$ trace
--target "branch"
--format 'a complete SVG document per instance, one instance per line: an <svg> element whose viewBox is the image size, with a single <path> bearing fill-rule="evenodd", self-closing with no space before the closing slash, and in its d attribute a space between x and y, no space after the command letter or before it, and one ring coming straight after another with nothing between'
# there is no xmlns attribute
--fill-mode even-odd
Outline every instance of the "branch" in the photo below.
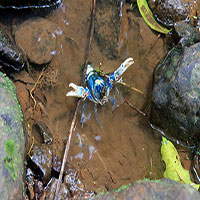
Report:
<svg viewBox="0 0 200 200"><path fill-rule="evenodd" d="M125 103L126 103L133 109L137 112L144 117L148 116L147 115L147 114L133 106L129 101L125 99L124 101L123 101L118 105L116 107L113 111L113 112L117 110L119 107Z"/></svg>

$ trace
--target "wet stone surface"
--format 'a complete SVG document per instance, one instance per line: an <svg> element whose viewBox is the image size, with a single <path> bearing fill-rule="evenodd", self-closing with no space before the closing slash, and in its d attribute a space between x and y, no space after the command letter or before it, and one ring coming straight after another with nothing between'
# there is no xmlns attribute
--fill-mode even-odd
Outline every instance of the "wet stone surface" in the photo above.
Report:
<svg viewBox="0 0 200 200"><path fill-rule="evenodd" d="M37 18L35 19L31 19L22 23L16 31L15 34L15 40L17 45L23 49L30 61L39 65L41 64L45 64L51 61L51 60L54 54L55 56L56 50L56 35L53 33L55 32L55 28L54 24L47 20L42 18Z"/></svg>
<svg viewBox="0 0 200 200"><path fill-rule="evenodd" d="M39 145L34 145L32 150L31 151L31 160L35 165L42 173L42 175L45 181L49 180L51 175L52 156L52 153L48 145L42 144L44 145L37 146Z"/></svg>
<svg viewBox="0 0 200 200"><path fill-rule="evenodd" d="M186 184L180 184L176 182L169 179L163 179L159 180L151 181L149 180L139 181L135 183L123 190L115 191L112 192L104 195L100 195L93 199L98 200L110 200L114 199L118 200L125 199L145 199L166 200L195 200L200 198L200 195L198 191L191 186Z"/></svg>
<svg viewBox="0 0 200 200"><path fill-rule="evenodd" d="M157 126L165 130L167 134L174 137L174 138L186 143L189 145L194 144L199 141L200 119L199 120L200 98L199 78L200 72L200 43L187 47L182 48L177 46L172 49L167 55L158 65L155 70L154 78L154 82L152 102L152 122Z"/></svg>
<svg viewBox="0 0 200 200"><path fill-rule="evenodd" d="M190 171L192 175L192 178L195 183L200 184L200 156L198 151L197 151L194 156L192 160L192 162L191 166Z"/></svg>
<svg viewBox="0 0 200 200"><path fill-rule="evenodd" d="M3 9L8 8L20 9L31 8L43 8L55 6L61 3L61 0L33 0L35 1L29 0L22 0L18 1L14 0L0 0L0 8L5 8Z"/></svg>
<svg viewBox="0 0 200 200"><path fill-rule="evenodd" d="M36 130L41 136L43 138L43 142L46 144L51 144L53 140L52 134L51 133L46 123L41 121L39 122L38 122L33 125Z"/></svg>
<svg viewBox="0 0 200 200"><path fill-rule="evenodd" d="M52 178L45 189L46 191L46 199L51 200L55 199L54 198L57 185L58 179ZM58 200L68 200L70 196L70 194L67 187L64 183L61 183L59 195Z"/></svg>
<svg viewBox="0 0 200 200"><path fill-rule="evenodd" d="M200 9L199 6L199 2L194 0L153 0L149 0L149 5L156 19L163 24L167 26L173 26L174 23L178 21L185 20L190 17L192 18L192 15L196 15L196 12L196 11ZM197 12L198 13L197 15L199 15L199 13Z"/></svg>
<svg viewBox="0 0 200 200"><path fill-rule="evenodd" d="M20 50L9 37L0 27L0 64L2 65L0 68L2 67L7 68L5 67L10 67L18 71L19 70L25 66L25 58L21 51Z"/></svg>
<svg viewBox="0 0 200 200"><path fill-rule="evenodd" d="M194 26L189 23L187 23L184 21L179 21L174 24L175 31L176 31L180 39L179 44L180 44L184 47L185 46L191 46L191 45L196 43L200 41L200 33L198 29L199 28L194 28Z"/></svg>
<svg viewBox="0 0 200 200"><path fill-rule="evenodd" d="M1 176L0 183L0 199L22 199L23 188L22 181L23 183L24 161L24 151L25 147L24 140L24 135L22 123L23 119L22 120L22 115L21 108L16 97L15 88L13 84L9 79L9 78L4 75L0 71L0 153L0 178Z"/></svg>

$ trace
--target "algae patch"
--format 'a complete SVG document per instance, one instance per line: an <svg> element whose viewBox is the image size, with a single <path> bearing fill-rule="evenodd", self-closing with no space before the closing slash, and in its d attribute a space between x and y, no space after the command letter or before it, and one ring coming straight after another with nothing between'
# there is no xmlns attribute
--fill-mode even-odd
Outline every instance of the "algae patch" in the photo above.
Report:
<svg viewBox="0 0 200 200"><path fill-rule="evenodd" d="M5 143L4 148L5 146L5 150L6 156L4 158L4 165L6 169L8 169L9 172L14 182L16 180L18 172L18 161L16 153L16 149L17 150L15 142L12 140L7 140Z"/></svg>

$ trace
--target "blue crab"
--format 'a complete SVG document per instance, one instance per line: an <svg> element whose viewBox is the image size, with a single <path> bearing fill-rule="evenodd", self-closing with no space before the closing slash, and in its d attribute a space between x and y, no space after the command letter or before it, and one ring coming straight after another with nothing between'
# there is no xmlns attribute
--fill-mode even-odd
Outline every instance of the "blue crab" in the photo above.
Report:
<svg viewBox="0 0 200 200"><path fill-rule="evenodd" d="M89 65L87 67L85 80L87 86L85 87L75 85L77 84L71 83L70 82L69 87L71 87L75 90L70 91L65 95L68 96L72 96L82 98L83 100L87 99L94 103L94 110L95 118L100 127L102 128L102 126L99 120L98 121L97 110L97 105L103 105L108 102L109 99L114 105L113 107L115 107L115 99L114 99L109 95L112 88L114 84L120 81L121 81L121 77L122 75L128 68L130 66L134 63L133 58L128 58L122 63L118 69L109 75L105 77L100 76L99 73L94 70L93 66ZM81 123L83 126L83 123L87 121L90 118L91 114L90 112L88 116L85 115L84 111L86 104L87 103L84 103L82 108Z"/></svg>
<svg viewBox="0 0 200 200"><path fill-rule="evenodd" d="M109 98L109 95L114 83L116 83L121 80L120 78L122 75L128 68L130 66L134 63L133 58L128 58L120 65L118 69L111 74L107 76L105 82L104 79L94 70L93 66L89 65L87 67L85 80L87 85L86 87L78 86L76 84L72 83L69 84L69 87L71 87L75 90L70 91L65 95L68 96L72 96L82 98L85 100L86 98L93 102L97 104L103 105L108 102Z"/></svg>

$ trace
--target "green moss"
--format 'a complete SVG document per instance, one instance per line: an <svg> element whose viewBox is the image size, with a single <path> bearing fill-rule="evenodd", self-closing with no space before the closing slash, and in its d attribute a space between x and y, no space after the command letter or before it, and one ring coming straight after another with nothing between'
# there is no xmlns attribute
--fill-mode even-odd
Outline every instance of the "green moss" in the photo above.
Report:
<svg viewBox="0 0 200 200"><path fill-rule="evenodd" d="M17 157L16 151L17 153L17 147L14 141L15 140L7 140L5 143L4 148L5 146L5 150L6 156L4 158L4 165L5 167L9 172L14 182L16 179L18 174L18 170L19 160Z"/></svg>
<svg viewBox="0 0 200 200"><path fill-rule="evenodd" d="M5 88L11 95L15 101L18 105L18 109L20 110L14 113L19 113L19 116L16 117L21 120L22 123L23 121L23 115L21 110L21 106L18 101L16 94L16 90L14 85L11 80L7 77L6 76L6 75L0 72L0 77L3 77L4 81L2 82L0 82L0 87Z"/></svg>
<svg viewBox="0 0 200 200"><path fill-rule="evenodd" d="M123 185L119 188L114 191L116 192L120 192L125 189L129 187L131 185L129 184L127 185Z"/></svg>
<svg viewBox="0 0 200 200"><path fill-rule="evenodd" d="M6 76L5 74L0 73L0 77L3 77L4 79L4 81L2 82L0 82L0 86L10 91L14 99L18 99L17 98L15 94L15 88L11 80L7 77Z"/></svg>

